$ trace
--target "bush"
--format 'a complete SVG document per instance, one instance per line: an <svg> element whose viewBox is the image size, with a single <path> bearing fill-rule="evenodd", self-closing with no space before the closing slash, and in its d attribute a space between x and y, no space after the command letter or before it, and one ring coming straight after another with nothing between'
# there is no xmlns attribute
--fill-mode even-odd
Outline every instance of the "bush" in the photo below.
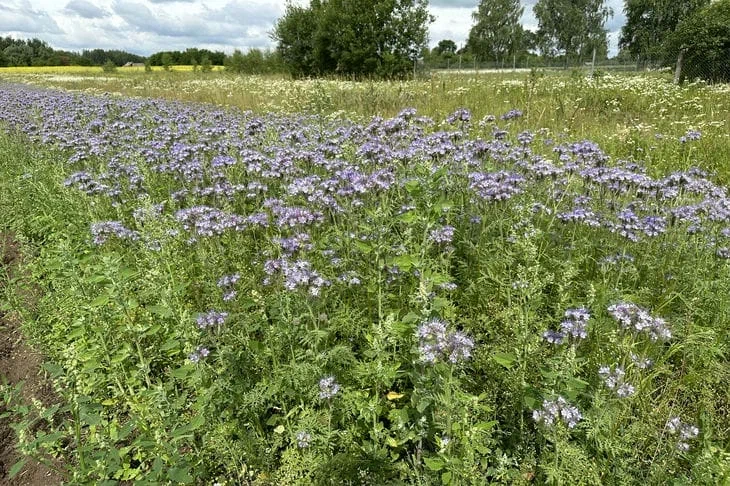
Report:
<svg viewBox="0 0 730 486"><path fill-rule="evenodd" d="M172 67L173 61L171 55L168 53L164 53L162 56L162 61L163 69L166 71L170 71Z"/></svg>
<svg viewBox="0 0 730 486"><path fill-rule="evenodd" d="M111 60L107 60L102 67L104 73L111 73L116 72L117 67L115 63Z"/></svg>
<svg viewBox="0 0 730 486"><path fill-rule="evenodd" d="M212 70L212 64L210 58L206 56L204 56L201 61L200 70L203 72L211 72Z"/></svg>

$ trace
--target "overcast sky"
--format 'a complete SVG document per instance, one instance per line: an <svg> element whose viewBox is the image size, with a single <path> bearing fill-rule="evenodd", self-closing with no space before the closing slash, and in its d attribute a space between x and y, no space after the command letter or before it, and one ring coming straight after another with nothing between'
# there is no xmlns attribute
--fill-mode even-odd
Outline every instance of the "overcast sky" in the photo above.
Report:
<svg viewBox="0 0 730 486"><path fill-rule="evenodd" d="M268 34L272 30L275 20L284 12L285 0L0 0L0 35L21 38L37 37L60 49L79 50L90 48L120 49L144 55L163 50L181 50L187 47L202 47L230 52L235 48L244 50L254 47L265 48L274 46ZM472 24L471 15L479 0L430 0L430 9L436 20L430 27L430 38L432 46L445 37L462 45ZM622 10L622 0L606 0L615 13L606 26L610 33L610 52L615 53L618 32L625 20ZM536 0L522 0L525 10L522 21L526 28L534 30L538 27L531 8Z"/></svg>

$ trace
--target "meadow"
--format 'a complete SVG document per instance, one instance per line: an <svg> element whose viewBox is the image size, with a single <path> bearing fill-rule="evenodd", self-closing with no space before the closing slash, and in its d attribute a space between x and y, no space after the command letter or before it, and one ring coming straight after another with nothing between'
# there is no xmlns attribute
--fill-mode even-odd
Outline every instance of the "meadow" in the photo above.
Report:
<svg viewBox="0 0 730 486"><path fill-rule="evenodd" d="M3 386L5 414L17 423L19 448L32 458L57 461L70 484L419 484L727 484L730 480L730 199L730 87L697 83L677 87L663 74L524 73L445 75L405 82L286 79L175 72L171 73L0 73L0 229L22 244L25 272L4 287L4 312L21 317L26 338L47 356L45 370L61 399L58 404L23 403L15 387Z"/></svg>

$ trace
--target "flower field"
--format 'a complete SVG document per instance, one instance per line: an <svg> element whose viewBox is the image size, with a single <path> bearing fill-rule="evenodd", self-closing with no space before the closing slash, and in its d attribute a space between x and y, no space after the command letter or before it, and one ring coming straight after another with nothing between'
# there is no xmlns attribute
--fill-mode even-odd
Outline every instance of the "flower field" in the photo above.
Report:
<svg viewBox="0 0 730 486"><path fill-rule="evenodd" d="M486 87L466 79L449 100L418 107L433 91L426 81L371 88L366 83L320 82L313 91L291 81L220 77L215 83L261 83L250 112L217 102L209 85L192 101L186 95L195 78L179 85L182 101L128 97L135 88L114 89L118 97L0 81L0 229L13 232L24 246L37 304L24 307L21 284L7 291L6 311L22 315L27 336L49 357L46 369L63 401L58 406L19 406L6 386L6 407L20 423L35 424L19 435L20 446L29 456L62 458L69 483L298 484L723 484L730 481L730 232L728 89L705 86L676 87L658 78L633 77L592 80L551 77L513 81L499 76ZM469 103L473 93L492 93L489 102ZM38 78L31 81L58 87L66 81ZM571 106L562 104L567 90L574 94Z"/></svg>

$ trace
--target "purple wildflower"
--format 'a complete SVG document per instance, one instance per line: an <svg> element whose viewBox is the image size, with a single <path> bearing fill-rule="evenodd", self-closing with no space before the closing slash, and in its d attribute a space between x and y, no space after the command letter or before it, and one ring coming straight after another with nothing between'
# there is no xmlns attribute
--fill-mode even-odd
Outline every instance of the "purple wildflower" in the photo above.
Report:
<svg viewBox="0 0 730 486"><path fill-rule="evenodd" d="M224 324L228 316L228 312L222 312L211 310L198 316L196 320L197 325L200 329L204 329L215 326L220 326Z"/></svg>
<svg viewBox="0 0 730 486"><path fill-rule="evenodd" d="M574 428L581 419L582 421L582 415L578 409L570 405L562 396L558 396L556 400L544 400L541 409L533 410L533 418L536 423L544 425L548 427L552 426L557 420L562 420L568 428Z"/></svg>
<svg viewBox="0 0 730 486"><path fill-rule="evenodd" d="M448 328L448 323L439 319L433 318L421 324L416 331L416 335L419 340L419 351L424 362L430 363L434 363L440 359L446 360L455 364L470 358L474 343L472 339L462 332L457 331L451 332Z"/></svg>
<svg viewBox="0 0 730 486"><path fill-rule="evenodd" d="M340 390L340 386L335 380L335 376L329 376L322 378L319 382L319 390L320 388L319 397L321 399L330 399L334 397Z"/></svg>

